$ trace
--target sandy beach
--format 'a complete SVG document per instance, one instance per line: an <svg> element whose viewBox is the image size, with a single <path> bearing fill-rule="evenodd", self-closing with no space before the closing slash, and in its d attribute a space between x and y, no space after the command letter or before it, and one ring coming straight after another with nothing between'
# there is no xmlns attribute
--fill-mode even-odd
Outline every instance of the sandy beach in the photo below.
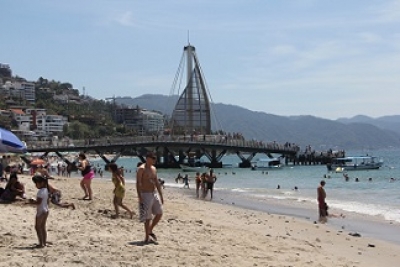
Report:
<svg viewBox="0 0 400 267"><path fill-rule="evenodd" d="M194 199L183 189L165 188L164 193L164 217L154 231L158 238L158 244L143 244L144 237L143 226L138 220L136 190L134 184L127 184L127 195L124 202L136 212L133 219L123 212L123 218L111 219L113 213L112 196L113 187L110 179L93 179L94 201L78 200L83 195L77 178L60 178L50 181L52 185L62 190L63 201L72 202L77 206L76 210L60 208L50 204L50 213L47 226L49 240L53 246L40 249L33 248L38 243L34 227L35 207L28 205L22 200L9 204L1 204L0 229L0 266L197 266L319 266L358 266L373 267L380 266L391 267L398 266L400 246L375 239L350 236L348 232L297 218L242 209L234 206ZM35 197L37 191L29 176L20 176L20 180L25 184L28 197Z"/></svg>

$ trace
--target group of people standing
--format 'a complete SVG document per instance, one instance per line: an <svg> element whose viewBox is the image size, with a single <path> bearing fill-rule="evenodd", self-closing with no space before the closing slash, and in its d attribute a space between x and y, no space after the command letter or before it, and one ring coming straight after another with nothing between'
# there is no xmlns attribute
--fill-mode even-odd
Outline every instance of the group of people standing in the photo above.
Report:
<svg viewBox="0 0 400 267"><path fill-rule="evenodd" d="M157 171L155 165L157 158L153 152L148 152L146 155L146 163L138 163L136 177L136 185L139 208L139 219L144 225L145 235L144 242L147 243L151 241L156 242L157 238L153 231L154 227L158 224L163 214L163 206L164 201L163 197L162 186L157 176ZM121 208L127 211L132 219L134 212L127 206L123 202L126 192L124 174L122 169L114 162L107 165L112 174L112 182L114 186L114 192L113 203L115 210L115 214L111 217L117 219L120 215L119 209ZM94 176L94 174L90 167L90 164L83 153L78 155L80 161L78 168L81 172L82 175L81 186L85 194L82 200L92 200L93 194L91 187L91 182Z"/></svg>
<svg viewBox="0 0 400 267"><path fill-rule="evenodd" d="M201 174L197 171L195 179L196 185L196 197L199 198L204 199L208 196L208 191L210 191L210 200L214 199L213 198L213 194L214 184L217 180L217 178L213 171L213 169L209 169L211 170L207 173L206 172Z"/></svg>

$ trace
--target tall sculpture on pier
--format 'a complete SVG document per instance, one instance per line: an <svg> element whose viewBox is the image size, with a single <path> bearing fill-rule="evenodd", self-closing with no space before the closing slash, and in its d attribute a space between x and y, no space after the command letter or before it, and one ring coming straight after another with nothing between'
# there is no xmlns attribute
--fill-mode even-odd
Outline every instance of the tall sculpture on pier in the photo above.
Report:
<svg viewBox="0 0 400 267"><path fill-rule="evenodd" d="M171 125L172 134L190 134L194 133L199 134L211 134L211 119L210 102L204 77L194 47L190 45L185 46L178 72L175 78L174 84L176 84L178 80L182 80L183 78L179 79L179 73L184 73L184 62L186 58L186 81L183 92L180 95L178 102L176 104L172 114Z"/></svg>

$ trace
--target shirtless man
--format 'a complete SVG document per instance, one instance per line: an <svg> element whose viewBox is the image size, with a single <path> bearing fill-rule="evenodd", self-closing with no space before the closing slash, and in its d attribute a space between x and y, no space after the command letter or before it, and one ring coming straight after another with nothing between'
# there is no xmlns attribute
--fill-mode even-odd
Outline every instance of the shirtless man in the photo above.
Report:
<svg viewBox="0 0 400 267"><path fill-rule="evenodd" d="M156 155L152 152L148 152L146 156L146 163L139 166L137 172L137 176L136 185L139 203L140 222L144 222L145 236L144 242L148 244L150 236L153 241L157 241L156 235L153 233L153 229L161 219L163 212L162 204L164 204L163 196L161 188L159 181L157 177L157 169L153 166L156 161ZM155 191L157 188L157 192Z"/></svg>
<svg viewBox="0 0 400 267"><path fill-rule="evenodd" d="M211 168L209 174L206 174L206 186L204 198L206 197L209 190L210 190L210 200L214 199L213 198L213 192L214 184L217 180L217 178L213 172L213 171Z"/></svg>

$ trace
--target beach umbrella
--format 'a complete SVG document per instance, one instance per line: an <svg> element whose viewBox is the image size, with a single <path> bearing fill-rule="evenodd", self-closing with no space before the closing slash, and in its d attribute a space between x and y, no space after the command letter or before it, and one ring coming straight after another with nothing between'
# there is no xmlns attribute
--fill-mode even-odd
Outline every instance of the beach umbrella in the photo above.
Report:
<svg viewBox="0 0 400 267"><path fill-rule="evenodd" d="M0 153L25 153L27 149L25 144L13 133L5 129L0 127Z"/></svg>
<svg viewBox="0 0 400 267"><path fill-rule="evenodd" d="M45 160L38 158L34 159L30 162L30 165L43 165L47 162Z"/></svg>

